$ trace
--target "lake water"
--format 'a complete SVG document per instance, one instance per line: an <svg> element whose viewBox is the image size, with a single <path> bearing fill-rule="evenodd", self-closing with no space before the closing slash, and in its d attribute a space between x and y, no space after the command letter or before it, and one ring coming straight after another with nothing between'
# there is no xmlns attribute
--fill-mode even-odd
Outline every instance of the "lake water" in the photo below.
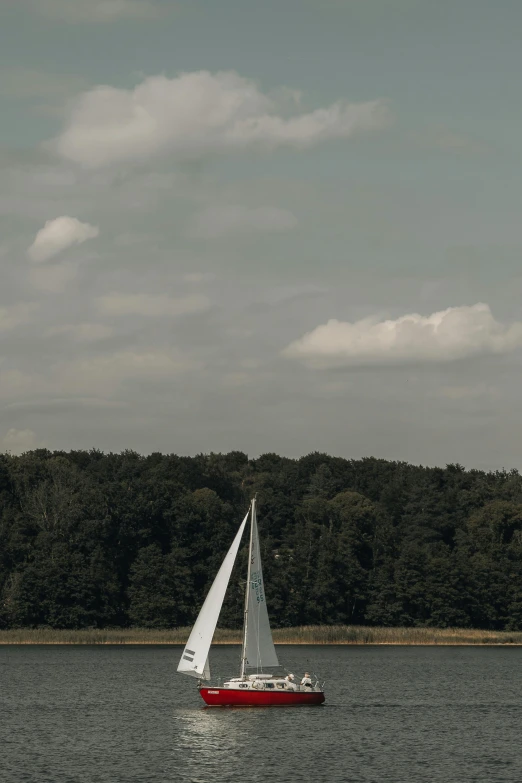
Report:
<svg viewBox="0 0 522 783"><path fill-rule="evenodd" d="M316 671L325 684L327 703L320 707L244 709L203 708L194 680L175 674L181 648L154 646L0 646L0 779L6 783L192 783L253 783L257 781L394 782L467 783L522 782L522 648L278 646L280 660L300 678L305 670ZM239 647L217 647L211 652L214 675L233 675L238 669Z"/></svg>

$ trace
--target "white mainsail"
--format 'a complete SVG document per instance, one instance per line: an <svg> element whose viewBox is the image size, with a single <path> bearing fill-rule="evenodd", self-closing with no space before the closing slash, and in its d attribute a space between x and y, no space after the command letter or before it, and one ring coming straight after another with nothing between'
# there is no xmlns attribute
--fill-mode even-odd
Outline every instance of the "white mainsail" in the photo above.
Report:
<svg viewBox="0 0 522 783"><path fill-rule="evenodd" d="M252 516L251 545L249 571L249 577L246 630L246 637L244 646L245 662L245 667L260 670L264 667L277 667L279 664L272 637L265 597L256 514L256 504L255 499L252 504Z"/></svg>
<svg viewBox="0 0 522 783"><path fill-rule="evenodd" d="M210 670L208 660L208 654L236 557L242 536L250 511L246 515L221 566L209 591L182 654L177 671L192 676L207 680L210 680Z"/></svg>

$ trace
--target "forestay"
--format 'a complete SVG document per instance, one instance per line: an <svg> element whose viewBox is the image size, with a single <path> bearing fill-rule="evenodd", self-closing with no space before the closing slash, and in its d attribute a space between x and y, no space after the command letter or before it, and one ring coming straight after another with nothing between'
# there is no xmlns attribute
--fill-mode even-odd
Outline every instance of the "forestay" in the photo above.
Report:
<svg viewBox="0 0 522 783"><path fill-rule="evenodd" d="M275 667L279 666L271 632L265 597L256 514L256 505L255 500L252 505L252 536L250 570L250 583L248 595L248 617L246 633L246 664L248 668L260 670L264 667Z"/></svg>
<svg viewBox="0 0 522 783"><path fill-rule="evenodd" d="M207 680L210 680L210 670L208 660L208 655L212 640L240 543L250 511L246 515L223 562L209 591L182 654L177 671L192 676Z"/></svg>

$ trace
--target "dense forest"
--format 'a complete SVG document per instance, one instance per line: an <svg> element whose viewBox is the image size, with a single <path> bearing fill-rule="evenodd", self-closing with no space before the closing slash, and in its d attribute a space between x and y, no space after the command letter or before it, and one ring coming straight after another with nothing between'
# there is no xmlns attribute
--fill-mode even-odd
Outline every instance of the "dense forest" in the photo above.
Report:
<svg viewBox="0 0 522 783"><path fill-rule="evenodd" d="M345 624L471 627L514 630L522 628L522 479L517 471L486 473L449 465L444 468L426 468L377 459L347 460L316 453L295 460L268 454L252 460L240 452L183 457L173 455L105 454L98 451L51 452L41 449L20 456L0 455L0 628L27 627L79 628L137 626L159 628L191 624L253 495L257 491L267 600L273 626L283 627L310 624ZM246 536L219 624L234 628L241 624L246 554Z"/></svg>

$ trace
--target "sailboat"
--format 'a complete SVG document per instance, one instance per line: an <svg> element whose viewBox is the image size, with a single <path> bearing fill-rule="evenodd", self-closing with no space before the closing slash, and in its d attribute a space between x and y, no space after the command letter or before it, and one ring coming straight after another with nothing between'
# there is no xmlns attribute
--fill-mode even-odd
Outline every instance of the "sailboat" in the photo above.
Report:
<svg viewBox="0 0 522 783"><path fill-rule="evenodd" d="M212 706L270 706L315 705L323 703L325 699L324 691L315 677L315 684L307 674L299 685L291 674L285 676L272 673L264 673L264 669L279 669L279 663L272 637L265 597L256 513L256 498L254 498L208 593L182 653L177 672L198 678L199 692L206 704ZM245 597L242 647L239 676L232 678L218 686L205 685L210 679L209 650L243 534L250 519L250 535L248 567Z"/></svg>

